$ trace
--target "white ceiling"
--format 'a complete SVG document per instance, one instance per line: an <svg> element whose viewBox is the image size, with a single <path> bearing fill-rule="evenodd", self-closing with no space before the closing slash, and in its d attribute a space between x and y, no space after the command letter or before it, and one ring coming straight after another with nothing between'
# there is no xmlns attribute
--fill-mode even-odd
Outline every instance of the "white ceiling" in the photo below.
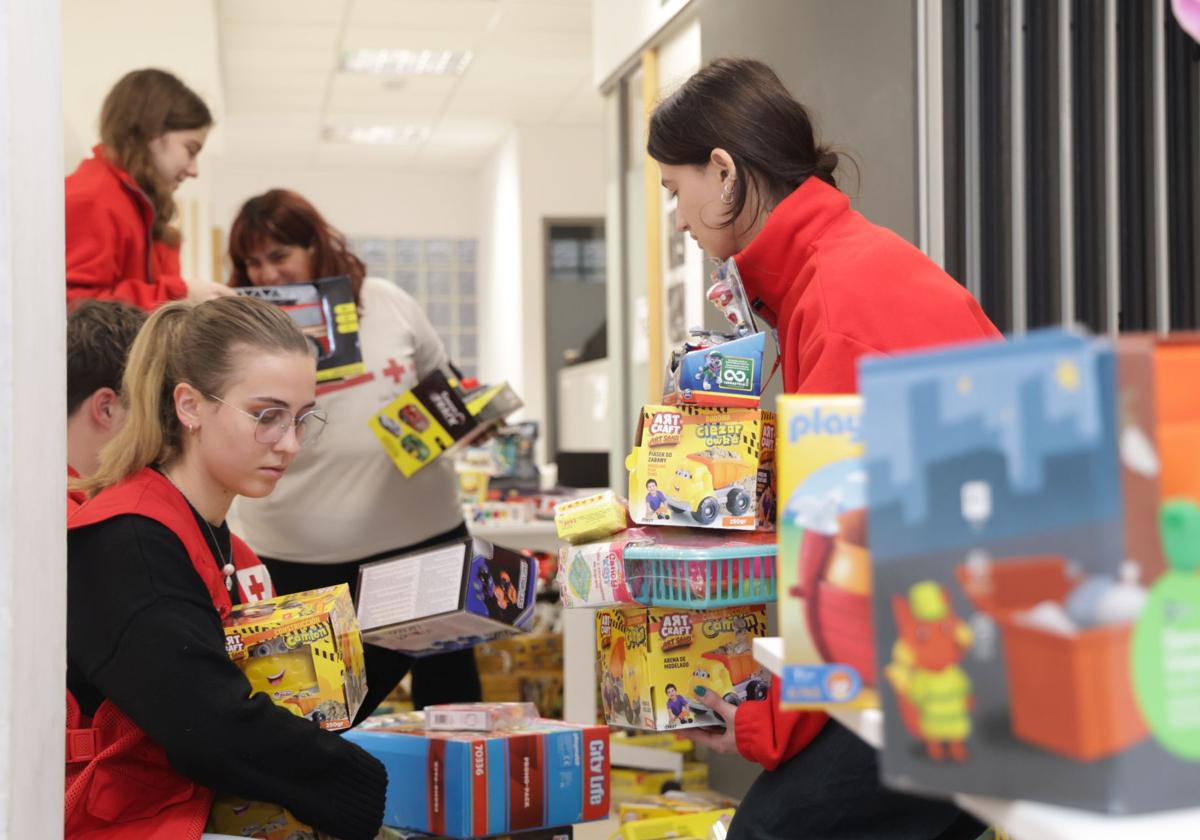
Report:
<svg viewBox="0 0 1200 840"><path fill-rule="evenodd" d="M592 28L590 0L217 0L218 35L225 110L222 121L226 154L242 159L306 165L432 165L458 168L478 166L512 124L601 124L601 100L591 81ZM384 77L341 73L337 68L342 51L358 48L472 50L475 57L461 76ZM324 126L343 125L415 125L429 128L427 140L400 146L364 146L323 140Z"/></svg>

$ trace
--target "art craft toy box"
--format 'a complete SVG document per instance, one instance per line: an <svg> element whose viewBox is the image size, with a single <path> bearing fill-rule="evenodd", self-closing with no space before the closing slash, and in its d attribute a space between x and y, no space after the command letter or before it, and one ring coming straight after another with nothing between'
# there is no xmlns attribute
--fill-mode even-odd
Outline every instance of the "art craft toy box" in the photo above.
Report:
<svg viewBox="0 0 1200 840"><path fill-rule="evenodd" d="M570 824L605 818L609 809L609 736L607 726L582 726L541 719L527 729L499 732L427 732L423 727L406 724L392 726L385 720L371 720L344 736L382 761L389 775L384 818L385 825L462 838Z"/></svg>
<svg viewBox="0 0 1200 840"><path fill-rule="evenodd" d="M266 693L276 704L329 730L349 728L366 692L366 679L361 636L347 585L341 585L235 606L224 621L226 652L245 674L254 692Z"/></svg>
<svg viewBox="0 0 1200 840"><path fill-rule="evenodd" d="M874 583L874 612L885 724L882 776L892 786L1038 800L1120 814L1196 805L1200 782L1200 491L1200 343L1192 338L1162 340L1141 336L1113 342L1048 331L1009 341L867 361L860 366Z"/></svg>
<svg viewBox="0 0 1200 840"><path fill-rule="evenodd" d="M465 392L457 378L439 370L430 373L411 389L398 397L370 418L369 425L392 461L405 476L411 476L445 453L469 443L503 422L504 418L523 406L520 398L505 384Z"/></svg>
<svg viewBox="0 0 1200 840"><path fill-rule="evenodd" d="M758 333L733 340L725 340L703 335L694 345L690 342L674 355L665 380L663 402L667 404L755 408L759 405L762 386L762 371L766 333Z"/></svg>
<svg viewBox="0 0 1200 840"><path fill-rule="evenodd" d="M752 641L766 634L765 605L701 611L655 608L618 608L597 610L596 625L600 695L606 720L613 725L652 730L721 725L722 721L698 698L709 691L735 704L767 698L771 675L753 659Z"/></svg>
<svg viewBox="0 0 1200 840"><path fill-rule="evenodd" d="M366 564L359 571L358 617L365 641L415 656L422 656L466 648L528 630L533 618L538 566L536 560L482 540L468 537L432 548Z"/></svg>
<svg viewBox="0 0 1200 840"><path fill-rule="evenodd" d="M254 297L274 304L284 311L300 328L317 353L317 382L327 382L358 376L365 372L359 338L358 312L349 276L338 276L316 280L312 283L241 287L234 290L241 296Z"/></svg>
<svg viewBox="0 0 1200 840"><path fill-rule="evenodd" d="M871 561L867 546L866 511L866 473L862 458L862 398L858 396L784 396L778 399L779 444L777 454L781 506L777 528L779 551L778 562L781 587L779 618L784 644L784 669L780 685L781 707L793 709L827 706L862 707L878 706L871 593Z"/></svg>
<svg viewBox="0 0 1200 840"><path fill-rule="evenodd" d="M316 830L300 822L285 809L280 806L268 803L250 801L232 796L218 795L212 805L206 831L216 834L264 840L321 840Z"/></svg>
<svg viewBox="0 0 1200 840"><path fill-rule="evenodd" d="M625 459L629 475L629 508L634 521L641 524L701 527L734 530L774 530L774 494L775 416L770 412L754 409L709 408L682 406L651 405L643 407L632 453Z"/></svg>

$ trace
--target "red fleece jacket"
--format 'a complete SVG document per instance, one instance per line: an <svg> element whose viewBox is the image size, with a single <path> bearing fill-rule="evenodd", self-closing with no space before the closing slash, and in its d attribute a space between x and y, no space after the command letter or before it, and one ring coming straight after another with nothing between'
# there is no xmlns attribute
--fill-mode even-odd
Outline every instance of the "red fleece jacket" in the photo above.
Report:
<svg viewBox="0 0 1200 840"><path fill-rule="evenodd" d="M184 298L188 288L180 273L179 249L152 238L154 210L148 198L130 175L106 158L102 146L95 146L92 157L83 161L65 180L65 222L67 295L68 303L83 298L116 299L149 310L164 302Z"/></svg>
<svg viewBox="0 0 1200 840"><path fill-rule="evenodd" d="M816 178L810 178L775 208L754 241L735 257L747 293L761 315L778 326L786 393L857 393L857 360L864 355L1001 337L973 297L918 249L892 231L872 224L852 209L844 193ZM736 711L735 732L739 753L771 770L801 751L823 727L828 717L820 712L784 712L779 709L779 689L775 684L766 702L745 703Z"/></svg>

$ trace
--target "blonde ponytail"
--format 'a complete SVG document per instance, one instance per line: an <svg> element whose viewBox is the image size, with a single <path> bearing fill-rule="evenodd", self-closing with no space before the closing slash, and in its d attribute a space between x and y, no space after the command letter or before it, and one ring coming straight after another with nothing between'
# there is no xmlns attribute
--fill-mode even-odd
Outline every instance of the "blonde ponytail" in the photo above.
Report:
<svg viewBox="0 0 1200 840"><path fill-rule="evenodd" d="M123 378L122 397L128 414L121 429L101 451L96 473L71 485L93 495L130 477L148 465L167 464L183 453L184 430L176 411L174 393L178 383L188 383L204 394L221 395L236 375L239 358L235 351L242 348L270 352L295 352L311 355L311 346L290 318L271 304L245 297L225 297L198 304L182 301L168 304L156 310L142 327L130 351Z"/></svg>

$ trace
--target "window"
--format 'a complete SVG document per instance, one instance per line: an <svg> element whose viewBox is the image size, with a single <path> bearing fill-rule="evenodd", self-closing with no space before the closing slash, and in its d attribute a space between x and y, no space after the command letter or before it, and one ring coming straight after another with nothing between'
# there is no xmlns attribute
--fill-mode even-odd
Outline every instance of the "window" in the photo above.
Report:
<svg viewBox="0 0 1200 840"><path fill-rule="evenodd" d="M444 343L449 356L464 376L475 376L478 368L477 273L477 245L474 239L398 239L371 237L356 237L349 240L350 248L367 264L367 275L389 280L410 294L420 304Z"/></svg>

